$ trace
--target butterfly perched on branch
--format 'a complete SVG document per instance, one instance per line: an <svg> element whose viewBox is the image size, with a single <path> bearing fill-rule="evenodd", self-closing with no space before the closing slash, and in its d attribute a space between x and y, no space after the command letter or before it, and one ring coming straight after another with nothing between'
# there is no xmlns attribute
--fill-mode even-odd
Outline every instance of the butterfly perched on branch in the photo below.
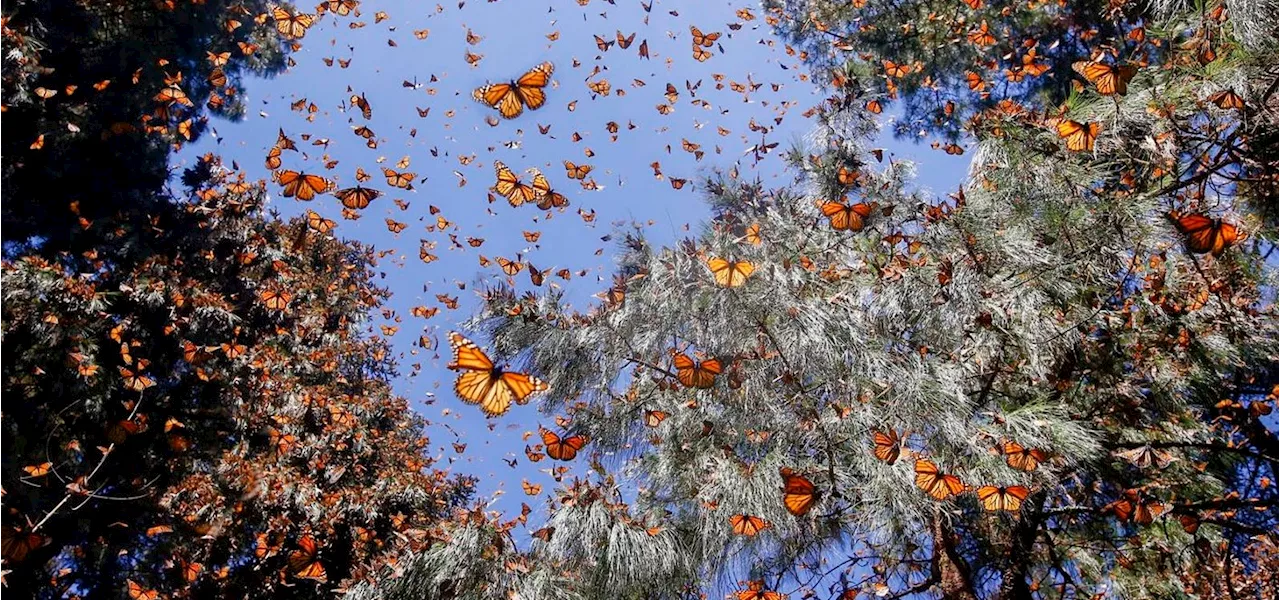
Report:
<svg viewBox="0 0 1280 600"><path fill-rule="evenodd" d="M797 516L803 516L809 512L820 496L819 492L810 480L787 467L781 467L779 473L783 480L783 499L784 505L788 511Z"/></svg>
<svg viewBox="0 0 1280 600"><path fill-rule="evenodd" d="M1179 231L1186 236L1186 245L1191 252L1201 254L1209 253L1216 257L1221 255L1225 250L1237 242L1240 237L1237 227L1220 219L1214 219L1202 214L1195 213L1184 215L1170 213L1170 217Z"/></svg>

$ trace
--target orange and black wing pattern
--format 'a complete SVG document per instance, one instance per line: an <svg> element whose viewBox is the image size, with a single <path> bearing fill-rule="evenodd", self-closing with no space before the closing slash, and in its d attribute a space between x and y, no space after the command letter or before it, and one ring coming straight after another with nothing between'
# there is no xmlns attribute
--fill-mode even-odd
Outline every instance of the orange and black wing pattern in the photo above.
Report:
<svg viewBox="0 0 1280 600"><path fill-rule="evenodd" d="M497 110L503 118L513 119L522 114L525 108L536 110L545 104L546 98L544 89L550 82L550 77L554 70L553 63L545 62L530 70L518 79L509 83L488 84L474 90L472 98Z"/></svg>
<svg viewBox="0 0 1280 600"><path fill-rule="evenodd" d="M485 415L494 416L505 414L512 402L523 403L534 394L548 389L548 384L528 374L504 371L496 366L492 361L474 342L455 332L451 332L449 336L455 359L448 366L451 370L460 371L454 386L455 393L466 402L479 405Z"/></svg>
<svg viewBox="0 0 1280 600"><path fill-rule="evenodd" d="M783 480L783 502L788 511L797 516L803 516L809 512L817 501L820 494L810 480L787 467L781 467L779 473Z"/></svg>

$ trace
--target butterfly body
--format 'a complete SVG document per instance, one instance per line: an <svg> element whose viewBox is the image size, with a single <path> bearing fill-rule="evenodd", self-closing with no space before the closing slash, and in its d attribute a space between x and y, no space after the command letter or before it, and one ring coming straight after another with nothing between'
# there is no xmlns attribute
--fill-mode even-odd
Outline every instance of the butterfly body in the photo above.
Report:
<svg viewBox="0 0 1280 600"><path fill-rule="evenodd" d="M534 394L546 390L549 386L539 379L527 374L508 371L496 365L475 343L455 332L450 332L449 337L455 360L447 366L450 370L461 371L454 384L455 393L465 402L478 405L487 416L503 415L509 408L512 401L523 404Z"/></svg>
<svg viewBox="0 0 1280 600"><path fill-rule="evenodd" d="M488 84L474 90L472 98L498 110L502 118L513 119L522 114L525 108L536 110L546 103L545 87L550 83L550 77L554 70L553 63L544 62L530 70L516 80L505 83Z"/></svg>
<svg viewBox="0 0 1280 600"><path fill-rule="evenodd" d="M1214 256L1219 256L1240 238L1240 233L1235 225L1200 214L1194 213L1180 216L1171 214L1177 229L1186 236L1186 245L1192 252L1202 254L1208 253Z"/></svg>
<svg viewBox="0 0 1280 600"><path fill-rule="evenodd" d="M849 231L856 232L862 230L865 225L865 218L871 214L873 206L866 203L858 203L850 205L835 201L824 202L821 208L822 214L830 220L832 228L838 231Z"/></svg>

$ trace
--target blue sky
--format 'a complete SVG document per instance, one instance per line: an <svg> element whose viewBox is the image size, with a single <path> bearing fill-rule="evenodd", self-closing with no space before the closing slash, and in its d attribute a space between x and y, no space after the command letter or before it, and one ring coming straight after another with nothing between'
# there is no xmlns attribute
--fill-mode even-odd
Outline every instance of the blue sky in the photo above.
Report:
<svg viewBox="0 0 1280 600"><path fill-rule="evenodd" d="M575 0L448 3L364 0L359 17L327 15L308 32L290 70L274 78L245 81L247 116L239 123L213 119L210 132L175 158L181 165L210 150L239 165L252 179L271 177L262 161L282 128L302 152L284 152L284 167L336 178L339 188L354 185L357 166L374 176L366 185L387 192L353 221L342 219L340 201L327 195L306 203L283 197L272 183L270 207L287 217L313 210L340 223L334 234L391 252L379 263L380 283L394 294L386 306L400 322L375 315L373 331L384 324L400 327L389 339L399 354L402 376L393 384L432 424L428 432L441 466L476 476L482 496L499 496L493 507L516 515L522 502L540 505L521 490L523 479L555 489L545 461L533 465L524 458L525 434L553 421L529 404L492 420L453 396L446 333L475 312L478 287L505 277L494 264L481 269L479 257L515 259L518 253L541 269L570 269L573 278L546 277L582 306L609 284L614 245L601 240L617 224L642 223L653 242L668 244L708 215L693 181L713 168L727 169L737 163L744 178L759 176L767 186L785 185L789 178L776 151L757 164L748 150L763 136L748 129L750 121L773 128L763 138L783 150L808 132L812 124L800 114L823 98L802 76L805 70L773 35L758 7L744 2L654 2L647 14L638 0L592 0L583 7ZM555 64L546 107L491 126L497 112L471 100L471 90L487 81L508 81L544 60ZM572 203L566 211L550 213L488 200L495 158L517 171L537 166ZM955 189L969 160L885 138L879 143L897 157L927 162L918 184L944 193ZM698 62L692 57L689 26L723 34L708 61ZM564 175L563 160L590 164L598 190L587 191ZM413 192L386 186L383 167L417 173ZM594 36L616 41L617 32L636 35L629 49L599 50ZM372 106L372 120L347 107L352 94L364 94ZM593 97L588 81L606 80L624 96ZM417 257L421 239L435 242L437 260L426 265ZM680 92L669 114L660 114L667 82ZM414 346L421 334L445 345L440 355ZM364 125L376 132L377 149L371 149L352 130ZM442 307L431 320L411 316L412 306ZM764 84L748 95L732 90L730 83L749 82ZM313 114L291 110L291 104L304 98L319 109ZM439 216L457 225L455 230L428 232ZM701 161L681 148L683 139L701 145ZM436 294L459 298L457 310L444 309ZM399 235L387 230L387 218L408 225ZM749 6L757 19L744 22L734 11ZM671 188L671 177L690 179L682 191ZM522 289L533 289L524 271L514 278ZM525 230L542 233L537 245L525 241ZM595 211L594 223L586 223L577 210ZM619 125L616 142L605 127L611 120ZM646 39L652 59L637 55ZM654 178L654 161L660 162L664 180ZM471 248L466 238L484 238L483 246ZM453 249L448 233L454 233L464 248ZM483 56L474 66L468 64L467 52ZM467 31L483 39L470 45ZM701 81L694 97L686 88ZM395 165L409 156L407 169ZM468 446L458 454L454 442ZM421 40L414 31L430 30Z"/></svg>

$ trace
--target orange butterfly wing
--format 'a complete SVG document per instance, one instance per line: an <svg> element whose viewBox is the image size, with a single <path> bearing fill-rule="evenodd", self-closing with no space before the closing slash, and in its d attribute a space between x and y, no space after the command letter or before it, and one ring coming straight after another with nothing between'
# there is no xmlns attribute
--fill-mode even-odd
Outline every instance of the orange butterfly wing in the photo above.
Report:
<svg viewBox="0 0 1280 600"><path fill-rule="evenodd" d="M788 511L797 516L805 516L817 501L818 493L811 481L787 467L781 467L779 473L783 480L783 502Z"/></svg>
<svg viewBox="0 0 1280 600"><path fill-rule="evenodd" d="M546 98L544 88L550 83L550 77L554 70L553 64L549 62L544 62L525 73L521 78L516 81L516 90L525 106L532 110L536 110L545 104Z"/></svg>
<svg viewBox="0 0 1280 600"><path fill-rule="evenodd" d="M539 428L547 455L556 460L567 461L573 460L577 454L586 444L588 440L585 436L577 435L563 438L554 432L543 428Z"/></svg>
<svg viewBox="0 0 1280 600"><path fill-rule="evenodd" d="M737 514L729 517L732 528L735 534L750 537L769 527L769 523L760 517L751 515L741 514Z"/></svg>
<svg viewBox="0 0 1280 600"><path fill-rule="evenodd" d="M900 454L900 442L896 432L891 429L886 433L873 429L874 454L876 458L887 463L892 464L897 460Z"/></svg>
<svg viewBox="0 0 1280 600"><path fill-rule="evenodd" d="M933 463L919 458L915 465L915 484L928 495L938 500L944 500L953 495L961 493L964 489L964 485L956 476L944 473Z"/></svg>
<svg viewBox="0 0 1280 600"><path fill-rule="evenodd" d="M300 578L324 581L327 577L323 566L320 561L315 558L318 551L318 545L313 537L306 535L298 540L299 549L291 552L288 558L288 564L294 575Z"/></svg>
<svg viewBox="0 0 1280 600"><path fill-rule="evenodd" d="M985 510L992 511L1018 512L1022 504L1029 495L1029 489L1023 486L998 487L989 485L980 487L976 492L978 499Z"/></svg>
<svg viewBox="0 0 1280 600"><path fill-rule="evenodd" d="M1075 152L1085 152L1092 151L1101 129L1100 123L1082 123L1071 120L1062 120L1056 127L1059 136L1065 140L1069 150Z"/></svg>

